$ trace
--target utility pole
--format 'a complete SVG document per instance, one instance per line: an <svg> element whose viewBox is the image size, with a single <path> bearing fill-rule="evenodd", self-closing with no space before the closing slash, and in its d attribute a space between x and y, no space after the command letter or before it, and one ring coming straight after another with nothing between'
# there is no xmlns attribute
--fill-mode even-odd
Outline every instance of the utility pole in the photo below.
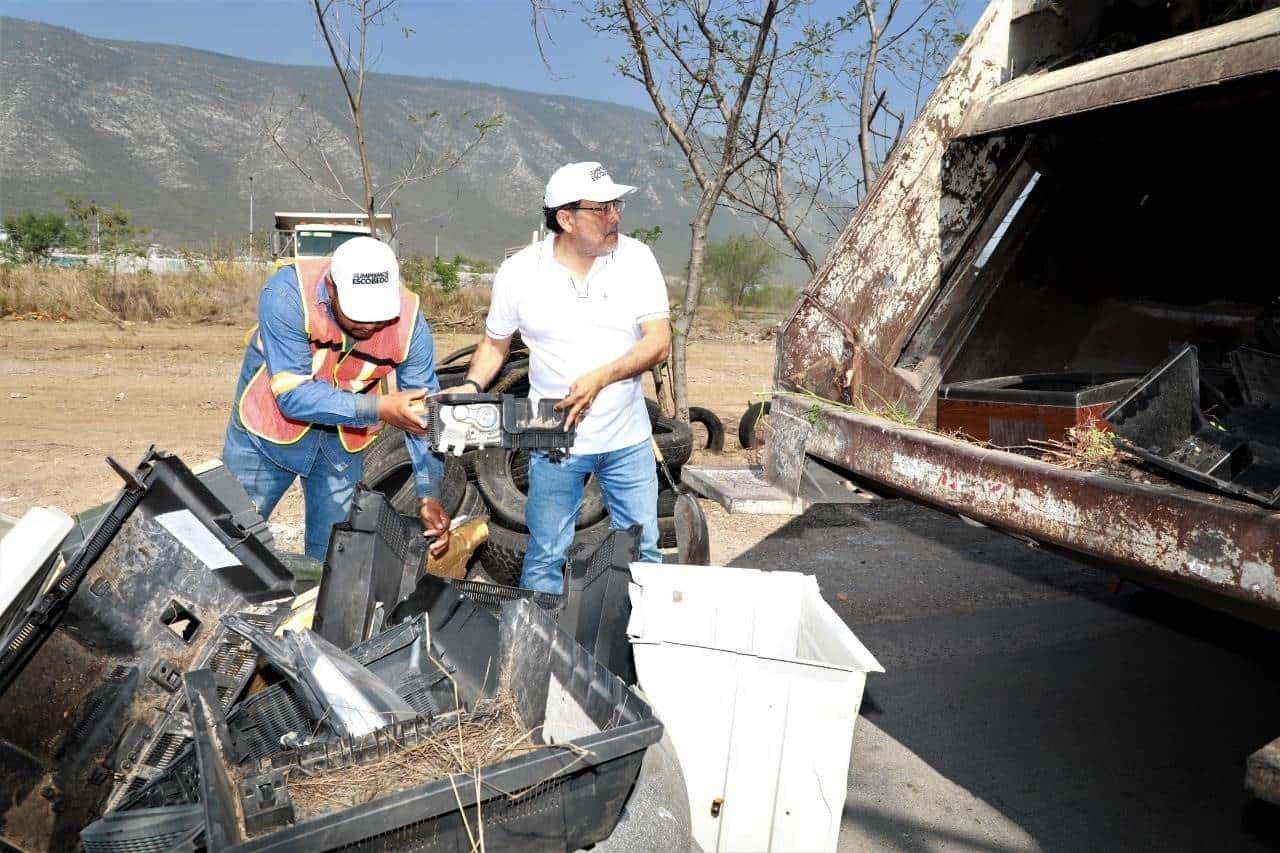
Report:
<svg viewBox="0 0 1280 853"><path fill-rule="evenodd" d="M253 206L254 202L253 187L253 176L251 173L248 178L249 186L249 218L248 241L248 252L250 264L254 259L254 252L253 237L254 233L253 220Z"/></svg>
<svg viewBox="0 0 1280 853"><path fill-rule="evenodd" d="M90 208L94 214L95 224L95 229L94 254L100 254L100 212L95 200L91 199Z"/></svg>

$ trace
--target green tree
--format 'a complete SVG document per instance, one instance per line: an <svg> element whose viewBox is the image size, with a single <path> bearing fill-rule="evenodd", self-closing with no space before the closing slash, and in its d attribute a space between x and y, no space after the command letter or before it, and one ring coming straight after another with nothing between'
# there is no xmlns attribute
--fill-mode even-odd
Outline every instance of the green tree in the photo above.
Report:
<svg viewBox="0 0 1280 853"><path fill-rule="evenodd" d="M18 260L39 262L47 260L54 249L60 246L66 239L68 232L66 220L56 213L37 213L30 211L18 215L5 217L2 224L9 237L9 244L13 246Z"/></svg>
<svg viewBox="0 0 1280 853"><path fill-rule="evenodd" d="M707 246L705 263L706 275L716 286L723 299L735 307L741 307L751 295L763 289L780 264L777 252L771 245L762 239L736 235L722 242L711 243Z"/></svg>
<svg viewBox="0 0 1280 853"><path fill-rule="evenodd" d="M453 260L453 264L461 270L479 274L494 272L494 266L487 261L466 256L462 254L456 254Z"/></svg>
<svg viewBox="0 0 1280 853"><path fill-rule="evenodd" d="M635 228L628 232L628 236L640 241L651 247L662 235L663 231L661 226L656 225L649 228Z"/></svg>
<svg viewBox="0 0 1280 853"><path fill-rule="evenodd" d="M431 270L433 279L443 292L451 293L458 289L459 283L458 266L437 256L433 261Z"/></svg>
<svg viewBox="0 0 1280 853"><path fill-rule="evenodd" d="M101 213L98 218L98 234L99 252L111 259L113 281L117 275L119 260L124 257L145 257L146 253L145 237L150 232L146 228L133 224L129 213L115 204L110 210Z"/></svg>
<svg viewBox="0 0 1280 853"><path fill-rule="evenodd" d="M97 230L99 219L104 210L94 200L86 201L78 196L62 194L68 213L68 244L82 251L98 251Z"/></svg>

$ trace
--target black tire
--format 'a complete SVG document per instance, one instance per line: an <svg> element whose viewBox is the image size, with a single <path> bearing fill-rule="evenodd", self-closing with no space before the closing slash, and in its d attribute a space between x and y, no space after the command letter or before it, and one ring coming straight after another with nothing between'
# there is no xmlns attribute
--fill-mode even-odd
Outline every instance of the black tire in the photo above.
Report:
<svg viewBox="0 0 1280 853"><path fill-rule="evenodd" d="M528 528L525 522L525 509L527 501L528 477L527 473L528 457L524 452L512 452L497 448L489 448L477 452L475 459L476 485L493 517L507 527L527 534ZM593 476L588 479L575 527L580 530L599 522L606 514L602 492Z"/></svg>
<svg viewBox="0 0 1280 853"><path fill-rule="evenodd" d="M445 367L466 358L467 362L477 349L478 344L473 344L468 346L463 347L452 352L437 363L437 367Z"/></svg>
<svg viewBox="0 0 1280 853"><path fill-rule="evenodd" d="M474 450L469 450L464 452L460 458L465 472L468 483L475 484L476 480L475 467L475 458L478 452Z"/></svg>
<svg viewBox="0 0 1280 853"><path fill-rule="evenodd" d="M700 424L706 429L707 439L704 449L717 453L723 452L725 440L725 430L723 424L716 414L710 410L702 407L691 406L689 410L690 424Z"/></svg>
<svg viewBox="0 0 1280 853"><path fill-rule="evenodd" d="M480 517L489 518L489 513L479 492L474 486L468 484L464 491L463 498L455 515L457 516Z"/></svg>
<svg viewBox="0 0 1280 853"><path fill-rule="evenodd" d="M454 518L465 516L469 518L488 517L487 509L477 490L469 484L465 484L461 500L455 511L449 513ZM416 492L411 487L404 493L410 496L407 503L400 493L392 500L392 506L403 514L418 517ZM473 566L478 564L478 554L473 554L469 564ZM482 550L483 544L477 551Z"/></svg>
<svg viewBox="0 0 1280 853"><path fill-rule="evenodd" d="M674 476L678 477L678 471L689 459L692 453L692 434L688 425L676 419L663 414L655 401L646 399L646 404L649 412L653 436Z"/></svg>
<svg viewBox="0 0 1280 853"><path fill-rule="evenodd" d="M673 517L677 493L673 490L669 488L663 488L659 493L657 501L657 516L661 518Z"/></svg>
<svg viewBox="0 0 1280 853"><path fill-rule="evenodd" d="M477 552L481 568L495 583L511 586L518 586L522 570L524 555L529 543L529 533L512 530L491 518L489 525L489 539ZM597 544L608 534L609 526L607 520L603 520L577 533L571 546L582 543Z"/></svg>
<svg viewBox="0 0 1280 853"><path fill-rule="evenodd" d="M660 549L674 549L678 547L675 525L675 521L673 517L660 517L658 520L658 540L657 547Z"/></svg>
<svg viewBox="0 0 1280 853"><path fill-rule="evenodd" d="M467 485L466 477L461 462L456 457L446 456L444 460L444 476L440 492L440 501L446 513L451 516L457 514L463 501ZM390 504L399 512L406 515L418 516L419 502L410 462L410 475L391 497Z"/></svg>
<svg viewBox="0 0 1280 853"><path fill-rule="evenodd" d="M509 393L518 395L526 395L529 389L528 382L528 357L518 357L509 360L501 368L485 393ZM469 362L438 369L437 374L442 390L448 390L463 384L470 367ZM469 385L464 393L476 393Z"/></svg>
<svg viewBox="0 0 1280 853"><path fill-rule="evenodd" d="M417 507L413 476L412 460L405 442L403 430L387 426L364 453L365 457L361 480L367 487L391 497L394 505L398 498L404 505L413 504L412 512L401 508L400 512L417 515ZM440 499L446 511L452 514L460 502L466 481L466 472L460 459L447 455L444 459L444 479L441 486Z"/></svg>
<svg viewBox="0 0 1280 853"><path fill-rule="evenodd" d="M363 470L361 480L369 487L387 494L394 494L406 480L412 477L411 462L405 442L405 433L396 427L384 426L374 441L363 453ZM404 470L405 464L410 466L408 470Z"/></svg>
<svg viewBox="0 0 1280 853"><path fill-rule="evenodd" d="M738 429L738 435L740 446L745 449L761 446L765 443L765 427L771 407L770 401L751 402L739 422Z"/></svg>
<svg viewBox="0 0 1280 853"><path fill-rule="evenodd" d="M668 428L660 426L655 428L653 436L667 464L672 471L672 475L678 479L680 470L689 460L692 454L692 435L689 426L678 421L671 421L675 426Z"/></svg>
<svg viewBox="0 0 1280 853"><path fill-rule="evenodd" d="M519 396L527 396L529 389L527 360L520 366L503 370L486 391L486 393L495 394L507 393Z"/></svg>

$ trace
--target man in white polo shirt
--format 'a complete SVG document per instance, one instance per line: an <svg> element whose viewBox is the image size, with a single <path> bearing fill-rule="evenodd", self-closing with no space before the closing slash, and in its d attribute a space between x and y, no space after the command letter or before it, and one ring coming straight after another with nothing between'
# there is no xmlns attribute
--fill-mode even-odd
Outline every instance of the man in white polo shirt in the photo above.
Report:
<svg viewBox="0 0 1280 853"><path fill-rule="evenodd" d="M653 254L645 244L619 233L624 196L636 188L614 183L599 162L571 163L556 171L546 186L543 203L549 237L509 258L497 271L484 335L474 353L467 379L481 392L499 371L517 329L530 351L530 398L564 398L561 406L578 432L570 455L555 463L544 453L531 454L526 522L531 534L520 582L525 588L555 593L561 590L563 566L588 475L597 477L614 529L642 524L641 560L657 563L656 464L650 441L651 427L642 392L641 375L668 356L670 343L669 310L664 280Z"/></svg>

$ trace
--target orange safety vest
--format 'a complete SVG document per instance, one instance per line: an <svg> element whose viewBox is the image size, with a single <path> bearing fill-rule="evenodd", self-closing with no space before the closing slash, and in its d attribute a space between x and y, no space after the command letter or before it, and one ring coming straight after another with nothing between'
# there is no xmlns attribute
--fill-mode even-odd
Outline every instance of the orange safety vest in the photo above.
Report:
<svg viewBox="0 0 1280 853"><path fill-rule="evenodd" d="M250 330L251 345L264 355L264 362L247 385L238 403L239 419L249 432L275 444L288 445L300 441L313 424L288 418L279 407L276 397L309 380L324 381L351 393L380 393L386 376L407 358L411 339L419 312L419 296L400 287L400 312L398 320L344 354L347 338L320 299L328 269L327 261L299 263L296 268L304 314L303 319L312 354L312 372L308 377L287 372L268 377L261 335L257 326ZM362 451L371 443L382 425L378 423L370 427L338 426L338 433L344 448L351 453Z"/></svg>

